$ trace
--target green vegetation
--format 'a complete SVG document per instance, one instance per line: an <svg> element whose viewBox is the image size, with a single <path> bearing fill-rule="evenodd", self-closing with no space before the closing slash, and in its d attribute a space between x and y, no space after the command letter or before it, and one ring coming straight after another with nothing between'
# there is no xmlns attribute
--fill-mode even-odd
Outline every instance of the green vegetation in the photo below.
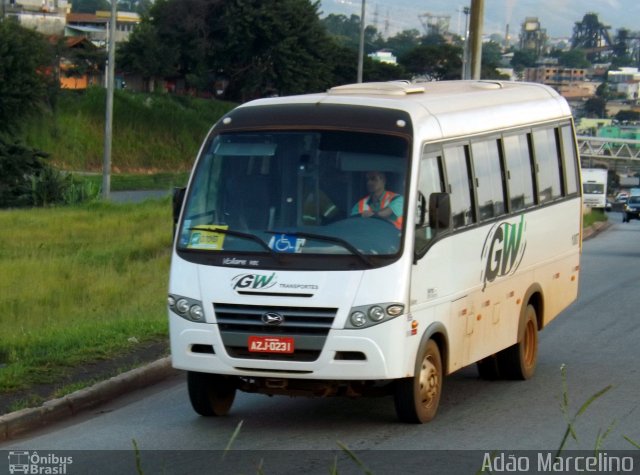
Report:
<svg viewBox="0 0 640 475"><path fill-rule="evenodd" d="M75 207L3 211L0 215L0 267L4 270L0 275L0 333L0 394L39 384L54 382L71 368L96 360L109 358L141 343L167 336L165 301L171 234L171 208L169 199L132 205L120 205L98 202Z"/></svg>
<svg viewBox="0 0 640 475"><path fill-rule="evenodd" d="M113 173L127 172L148 174L159 171L184 173L190 169L204 137L209 129L220 117L234 106L230 103L181 96L154 94L139 94L117 91L114 100L114 114L112 156ZM50 154L51 163L61 169L72 171L101 171L103 159L105 103L105 90L101 88L91 88L84 93L62 91L54 111L32 117L25 123L23 136L26 143Z"/></svg>
<svg viewBox="0 0 640 475"><path fill-rule="evenodd" d="M171 189L178 186L185 186L189 177L189 171L172 173L170 172L164 172L141 174L130 174L126 173L111 176L111 191L136 190L152 190ZM99 190L102 183L102 175L97 173L91 174L74 174L74 181Z"/></svg>
<svg viewBox="0 0 640 475"><path fill-rule="evenodd" d="M32 111L38 111L41 105L49 103L55 100L57 86L51 75L41 73L53 64L54 55L45 36L34 31L20 26L16 20L0 21L0 134L15 131L18 127L21 119ZM4 138L0 135L0 145Z"/></svg>
<svg viewBox="0 0 640 475"><path fill-rule="evenodd" d="M608 217L604 211L600 210L592 210L591 212L583 215L583 229L597 222L607 221Z"/></svg>

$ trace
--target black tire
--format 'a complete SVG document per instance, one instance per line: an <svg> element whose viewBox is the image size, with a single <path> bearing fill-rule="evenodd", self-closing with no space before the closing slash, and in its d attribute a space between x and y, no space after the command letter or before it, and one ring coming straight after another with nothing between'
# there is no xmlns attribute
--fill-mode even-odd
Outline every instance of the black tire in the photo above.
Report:
<svg viewBox="0 0 640 475"><path fill-rule="evenodd" d="M493 354L477 362L476 364L479 376L482 380L493 381L501 379L501 375L499 367L497 355Z"/></svg>
<svg viewBox="0 0 640 475"><path fill-rule="evenodd" d="M442 390L443 378L442 362L439 348L434 340L428 340L418 353L414 377L397 380L395 386L394 400L396 412L400 421L410 423L425 423L431 421L435 416L438 408Z"/></svg>
<svg viewBox="0 0 640 475"><path fill-rule="evenodd" d="M524 323L524 330L518 342L514 345L499 352L497 356L499 369L503 377L513 380L526 380L531 378L535 372L537 363L538 345L538 327L535 308L532 305L528 304L525 310Z"/></svg>
<svg viewBox="0 0 640 475"><path fill-rule="evenodd" d="M188 372L187 377L188 392L191 404L195 412L202 416L210 417L213 416L222 416L228 414L234 400L237 386L236 385L236 378L220 375L196 372Z"/></svg>

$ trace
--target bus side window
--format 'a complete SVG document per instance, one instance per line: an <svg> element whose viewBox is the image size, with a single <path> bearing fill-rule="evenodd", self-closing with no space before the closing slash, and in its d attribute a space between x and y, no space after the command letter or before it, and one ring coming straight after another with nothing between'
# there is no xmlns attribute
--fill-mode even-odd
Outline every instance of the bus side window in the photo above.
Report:
<svg viewBox="0 0 640 475"><path fill-rule="evenodd" d="M502 215L505 211L505 206L502 179L502 172L497 140L491 139L478 142L472 142L471 146L474 174L476 182L476 189L478 205L479 219L484 220Z"/></svg>
<svg viewBox="0 0 640 475"><path fill-rule="evenodd" d="M563 125L560 129L560 135L562 152L565 189L565 195L574 195L578 190L578 184L576 165L576 159L575 144L572 129L570 125Z"/></svg>
<svg viewBox="0 0 640 475"><path fill-rule="evenodd" d="M502 141L504 149L505 160L507 169L507 179L509 192L510 208L512 212L518 211L533 206L535 202L534 198L533 177L530 158L528 142L526 134L522 133L517 135L504 136Z"/></svg>
<svg viewBox="0 0 640 475"><path fill-rule="evenodd" d="M560 197L562 192L560 184L560 167L555 132L553 128L533 129L533 144L536 163L538 182L539 202L544 203Z"/></svg>
<svg viewBox="0 0 640 475"><path fill-rule="evenodd" d="M430 195L435 192L442 192L444 187L444 182L442 170L442 158L440 150L434 151L425 150L421 158L418 187L419 194L418 207L416 211L416 225L418 226L415 233L415 250L418 255L422 254L435 234L434 223L429 223L429 214L427 209Z"/></svg>
<svg viewBox="0 0 640 475"><path fill-rule="evenodd" d="M471 185L468 158L468 146L464 145L454 145L456 146L445 147L444 152L445 164L449 187L451 208L453 229L462 227L475 223L475 218L474 207L472 202Z"/></svg>

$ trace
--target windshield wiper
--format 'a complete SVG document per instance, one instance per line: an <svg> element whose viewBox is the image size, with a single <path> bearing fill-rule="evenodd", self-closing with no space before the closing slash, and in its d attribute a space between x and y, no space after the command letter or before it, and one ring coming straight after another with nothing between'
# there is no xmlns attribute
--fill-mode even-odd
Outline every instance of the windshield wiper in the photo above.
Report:
<svg viewBox="0 0 640 475"><path fill-rule="evenodd" d="M374 267L374 265L368 256L359 251L357 248L347 241L341 238L332 236L320 235L311 233L294 231L296 232L288 232L265 230L266 233L291 235L328 242L335 243L340 245L362 260L366 264L370 267Z"/></svg>
<svg viewBox="0 0 640 475"><path fill-rule="evenodd" d="M257 243L262 247L268 251L276 260L280 261L280 255L272 249L269 246L265 241L261 239L257 236L253 234L241 232L233 230L217 228L213 230L207 227L197 227L190 227L189 230L195 230L212 232L219 233L232 236L241 238L253 241Z"/></svg>

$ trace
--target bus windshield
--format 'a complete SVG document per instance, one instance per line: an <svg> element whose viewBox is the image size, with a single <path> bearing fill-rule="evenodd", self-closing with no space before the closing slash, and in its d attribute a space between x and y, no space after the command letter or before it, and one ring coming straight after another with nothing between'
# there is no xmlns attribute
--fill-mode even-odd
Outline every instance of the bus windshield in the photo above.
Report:
<svg viewBox="0 0 640 475"><path fill-rule="evenodd" d="M244 253L350 255L365 263L369 262L368 256L388 256L399 254L405 213L406 175L409 164L409 145L405 138L390 135L330 130L332 131L250 132L226 133L210 137L204 147L189 188L177 245L179 250L201 251L205 253Z"/></svg>

